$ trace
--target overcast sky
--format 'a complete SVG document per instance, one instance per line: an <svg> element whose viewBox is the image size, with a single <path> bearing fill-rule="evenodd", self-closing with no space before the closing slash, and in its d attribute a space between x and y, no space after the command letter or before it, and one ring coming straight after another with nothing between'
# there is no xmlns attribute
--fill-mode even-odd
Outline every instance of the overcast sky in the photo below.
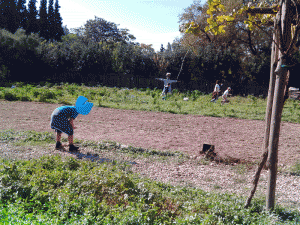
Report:
<svg viewBox="0 0 300 225"><path fill-rule="evenodd" d="M183 11L186 8L192 4L195 0L154 0L150 1L138 0L109 0L105 1L101 0L59 0L60 12L63 19L63 26L67 25L68 29L79 27L85 24L87 20L92 19L96 16L120 25L119 28L128 28L130 33L136 37L136 42L148 44L152 44L154 49L158 51L162 43L166 47L168 42L172 43L176 37L180 37L178 20L179 22L179 16Z"/></svg>

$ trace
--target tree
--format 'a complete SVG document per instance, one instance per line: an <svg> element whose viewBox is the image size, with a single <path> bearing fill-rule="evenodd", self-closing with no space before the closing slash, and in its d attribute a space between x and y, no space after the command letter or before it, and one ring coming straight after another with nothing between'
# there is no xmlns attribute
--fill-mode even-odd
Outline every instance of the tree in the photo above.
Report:
<svg viewBox="0 0 300 225"><path fill-rule="evenodd" d="M26 0L19 0L17 4L18 18L18 22L19 26L17 27L21 28L26 29L27 19L27 15Z"/></svg>
<svg viewBox="0 0 300 225"><path fill-rule="evenodd" d="M202 5L198 2L196 2L186 9L184 13L180 16L181 30L183 34L183 43L194 48L199 46L203 47L211 43L213 43L215 47L222 47L224 50L230 47L235 52L246 62L250 59L265 53L265 50L271 49L272 35L272 27L262 27L263 31L258 29L250 31L248 25L243 22L247 16L243 14L237 15L233 20L226 24L226 28L222 25L218 26L218 29L223 27L224 32L220 35L215 35L213 29L206 29L210 26L208 22L214 20L211 18L219 17L224 20L222 13L227 12L238 11L241 7L245 6L245 1L239 0L221 0L224 10L214 11L212 16L208 3ZM184 31L188 30L188 32Z"/></svg>
<svg viewBox="0 0 300 225"><path fill-rule="evenodd" d="M31 0L29 1L28 10L28 16L27 25L26 30L25 28L27 34L33 33L37 33L39 31L37 18L38 12L36 8L36 0Z"/></svg>
<svg viewBox="0 0 300 225"><path fill-rule="evenodd" d="M64 35L64 30L62 26L62 19L60 14L59 9L60 8L58 0L56 0L55 3L54 20L53 30L54 34L54 39L58 41L60 41L62 36Z"/></svg>
<svg viewBox="0 0 300 225"><path fill-rule="evenodd" d="M75 33L87 39L87 40L91 40L95 42L111 42L109 43L118 42L125 42L132 41L136 38L134 36L128 33L129 29L119 29L117 24L104 20L106 19L100 18L95 16L95 20L88 20L84 26L80 28L74 29Z"/></svg>
<svg viewBox="0 0 300 225"><path fill-rule="evenodd" d="M170 43L168 41L166 52L168 53L166 54L170 54L172 51L172 47Z"/></svg>
<svg viewBox="0 0 300 225"><path fill-rule="evenodd" d="M162 43L161 46L160 51L162 54L165 50L165 49Z"/></svg>
<svg viewBox="0 0 300 225"><path fill-rule="evenodd" d="M40 4L39 17L38 24L39 22L39 32L41 37L43 37L48 40L49 36L49 27L47 11L47 0L41 0Z"/></svg>
<svg viewBox="0 0 300 225"><path fill-rule="evenodd" d="M1 10L1 28L3 28L13 33L17 30L19 26L18 21L18 17L17 6L14 0L2 0L0 4Z"/></svg>
<svg viewBox="0 0 300 225"><path fill-rule="evenodd" d="M272 35L272 27L268 27L266 26L259 29L250 30L244 22L248 16L243 14L236 16L234 20L227 23L223 29L226 31L219 35L215 35L213 31L205 28L209 26L211 14L208 3L203 4L195 1L192 5L185 9L184 13L180 15L180 29L182 34L181 43L189 49L195 54L206 52L207 47L212 50L207 54L214 54L211 52L227 52L225 55L229 52L233 54L233 58L239 59L239 70L235 77L240 79L232 82L233 87L234 86L235 93L243 94L243 93L247 94L250 90L245 88L245 85L249 87L249 83L255 82L260 88L260 94L267 92L268 76L265 71L270 69L270 57L264 57L270 53L272 39L270 38ZM213 11L213 17L228 15L233 11L237 11L242 7L246 5L246 1L240 0L221 0L225 10L226 10L226 14L222 11ZM215 71L218 79L224 79L224 76L234 78L231 76L232 72L225 74L221 71ZM217 68L222 70L222 67ZM213 57L208 58L213 59Z"/></svg>
<svg viewBox="0 0 300 225"><path fill-rule="evenodd" d="M54 40L55 38L55 27L54 10L54 0L49 0L48 11L48 28L49 34L48 36L50 40Z"/></svg>
<svg viewBox="0 0 300 225"><path fill-rule="evenodd" d="M0 30L0 42L2 43L0 46L0 64L5 66L10 73L7 79L15 81L32 81L37 78L40 79L41 74L38 68L42 65L37 52L37 48L40 44L41 41L37 34L26 35L25 30L20 28L13 34L6 30ZM19 69L22 68L22 70Z"/></svg>

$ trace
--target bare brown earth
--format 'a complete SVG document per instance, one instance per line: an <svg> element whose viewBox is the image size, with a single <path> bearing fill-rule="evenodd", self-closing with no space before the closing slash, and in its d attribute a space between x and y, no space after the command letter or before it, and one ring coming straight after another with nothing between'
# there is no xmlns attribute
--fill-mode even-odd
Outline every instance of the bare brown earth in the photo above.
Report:
<svg viewBox="0 0 300 225"><path fill-rule="evenodd" d="M77 128L74 134L75 138L79 139L99 141L100 140L109 140L132 146L158 150L179 151L192 155L199 155L199 152L202 148L203 143L213 144L218 155L224 158L228 157L237 158L242 160L256 162L260 160L261 150L264 133L264 121L250 120L245 120L233 118L225 118L207 117L196 115L181 115L158 112L152 112L114 109L108 108L94 107L89 115L85 116L79 115L76 119L74 123ZM50 121L50 116L53 110L62 105L33 102L11 102L0 99L0 130L9 129L21 130L52 131L49 125ZM281 125L281 130L279 144L279 165L292 165L299 161L300 157L300 124L284 122Z"/></svg>

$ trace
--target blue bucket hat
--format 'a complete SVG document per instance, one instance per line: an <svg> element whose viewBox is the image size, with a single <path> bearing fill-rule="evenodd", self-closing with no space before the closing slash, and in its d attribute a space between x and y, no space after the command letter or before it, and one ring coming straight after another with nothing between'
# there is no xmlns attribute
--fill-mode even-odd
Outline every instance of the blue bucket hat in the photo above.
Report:
<svg viewBox="0 0 300 225"><path fill-rule="evenodd" d="M79 114L85 115L89 114L93 106L93 103L88 102L88 99L87 98L83 96L79 96L77 100L75 105L76 109Z"/></svg>

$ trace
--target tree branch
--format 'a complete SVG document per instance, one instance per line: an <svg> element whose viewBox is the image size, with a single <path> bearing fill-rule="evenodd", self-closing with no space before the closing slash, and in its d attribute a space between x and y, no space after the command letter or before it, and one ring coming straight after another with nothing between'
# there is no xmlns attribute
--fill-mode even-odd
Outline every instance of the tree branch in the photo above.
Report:
<svg viewBox="0 0 300 225"><path fill-rule="evenodd" d="M259 7L257 8L250 8L245 12L252 14L277 14L277 8L278 10L277 5L276 7L268 8Z"/></svg>
<svg viewBox="0 0 300 225"><path fill-rule="evenodd" d="M296 2L293 0L292 1L296 9L296 22L295 33L293 38L286 52L287 57L288 56L291 55L293 50L294 50L294 45L295 47L298 38L298 34L300 30L299 11L298 13L298 11Z"/></svg>
<svg viewBox="0 0 300 225"><path fill-rule="evenodd" d="M212 42L210 37L209 36L207 32L206 33L204 29L200 29L199 27L199 30L203 32L206 36L210 43L211 42Z"/></svg>
<svg viewBox="0 0 300 225"><path fill-rule="evenodd" d="M248 30L248 41L249 39L248 43L250 50L254 56L255 55L257 54L257 51L254 49L251 38L251 32L252 31Z"/></svg>

